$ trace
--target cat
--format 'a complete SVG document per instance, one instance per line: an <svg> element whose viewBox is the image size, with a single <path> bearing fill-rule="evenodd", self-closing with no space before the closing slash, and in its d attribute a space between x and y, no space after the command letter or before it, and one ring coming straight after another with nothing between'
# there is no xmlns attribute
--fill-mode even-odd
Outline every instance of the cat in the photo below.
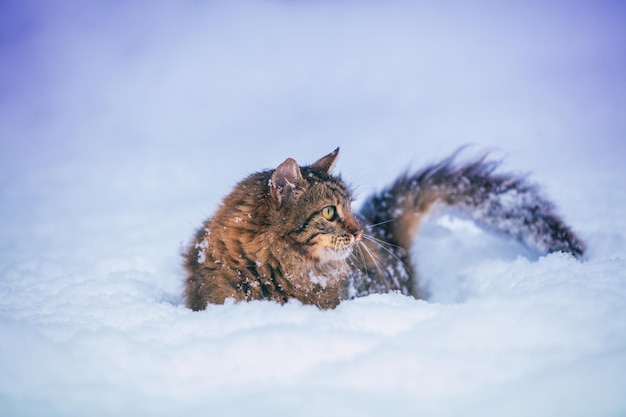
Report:
<svg viewBox="0 0 626 417"><path fill-rule="evenodd" d="M236 301L267 300L283 303L293 300L331 310L344 300L376 293L395 291L417 298L422 297L410 254L411 244L421 220L437 204L449 205L465 212L478 224L518 239L528 246L544 253L562 251L581 259L586 246L555 213L553 204L540 195L538 188L519 176L495 173L498 164L483 157L464 163L456 163L456 153L440 162L413 173L402 174L388 188L367 198L358 214L352 211L353 194L349 186L331 171L339 153L339 148L310 165L301 166L290 157L274 169L252 174L236 185L212 217L205 221L183 254L187 274L184 292L186 305L193 310L204 310L209 303L222 305L228 298Z"/></svg>

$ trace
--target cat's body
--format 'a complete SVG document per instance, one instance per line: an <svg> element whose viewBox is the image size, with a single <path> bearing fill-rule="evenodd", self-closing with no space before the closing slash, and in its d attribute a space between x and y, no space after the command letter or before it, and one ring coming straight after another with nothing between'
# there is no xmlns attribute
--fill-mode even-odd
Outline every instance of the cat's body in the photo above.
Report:
<svg viewBox="0 0 626 417"><path fill-rule="evenodd" d="M397 291L419 298L418 284L409 254L412 240L422 218L435 203L449 204L466 212L480 224L513 236L541 252L565 251L579 257L584 253L584 245L554 212L552 204L540 196L536 188L517 177L493 173L497 164L479 160L456 166L452 157L414 174L401 176L388 188L366 200L359 214L353 214L351 208L352 196L349 188L339 177L329 174L338 154L337 150L309 166L300 167L293 159L288 159L275 169L254 174L240 182L224 200L216 213L199 230L184 255L187 273L185 296L187 305L194 310L204 309L208 303L222 304L229 297L237 301L271 300L283 303L293 299L322 308L335 308L342 300L374 293Z"/></svg>

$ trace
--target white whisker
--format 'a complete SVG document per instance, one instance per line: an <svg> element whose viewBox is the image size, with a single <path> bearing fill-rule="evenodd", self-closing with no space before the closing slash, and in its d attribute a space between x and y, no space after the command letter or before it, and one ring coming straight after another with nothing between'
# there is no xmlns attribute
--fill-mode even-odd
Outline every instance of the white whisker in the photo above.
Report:
<svg viewBox="0 0 626 417"><path fill-rule="evenodd" d="M389 281L388 277L384 270L381 268L380 263L376 256L372 252L362 241L360 244L360 248L364 249L371 259L378 272L379 276L383 279L383 283L388 291L392 286Z"/></svg>
<svg viewBox="0 0 626 417"><path fill-rule="evenodd" d="M378 226L394 221L398 220L394 218L393 218L391 219L377 223L372 224L368 225L365 226L366 229L371 229Z"/></svg>
<svg viewBox="0 0 626 417"><path fill-rule="evenodd" d="M401 264L403 268L410 278L414 275L412 272L396 254L391 250L384 245L392 246L403 251L407 251L404 248L388 243L369 235L364 234L362 238L366 239L375 244L385 251L400 264Z"/></svg>
<svg viewBox="0 0 626 417"><path fill-rule="evenodd" d="M396 245L393 244L384 240L377 238L372 235L364 235L363 237L375 243L377 243L382 247L388 251L390 251L384 246L387 246L395 248L403 252L406 252L406 249L400 246Z"/></svg>

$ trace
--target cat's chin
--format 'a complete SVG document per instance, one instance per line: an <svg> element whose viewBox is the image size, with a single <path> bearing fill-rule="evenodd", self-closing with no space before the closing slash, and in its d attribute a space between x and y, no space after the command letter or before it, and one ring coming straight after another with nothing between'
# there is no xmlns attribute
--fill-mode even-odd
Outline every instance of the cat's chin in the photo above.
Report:
<svg viewBox="0 0 626 417"><path fill-rule="evenodd" d="M316 251L316 257L319 261L320 264L324 264L334 262L342 262L351 255L353 247L349 246L341 249L326 248Z"/></svg>

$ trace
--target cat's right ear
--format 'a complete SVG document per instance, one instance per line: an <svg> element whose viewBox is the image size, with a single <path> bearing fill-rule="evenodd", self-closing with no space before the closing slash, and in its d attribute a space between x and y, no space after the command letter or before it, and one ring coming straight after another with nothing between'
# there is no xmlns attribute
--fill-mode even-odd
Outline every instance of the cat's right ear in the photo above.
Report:
<svg viewBox="0 0 626 417"><path fill-rule="evenodd" d="M278 208L289 198L290 194L295 190L297 182L302 179L300 168L295 160L291 158L288 158L276 168L271 178L270 185L270 196L277 202Z"/></svg>

